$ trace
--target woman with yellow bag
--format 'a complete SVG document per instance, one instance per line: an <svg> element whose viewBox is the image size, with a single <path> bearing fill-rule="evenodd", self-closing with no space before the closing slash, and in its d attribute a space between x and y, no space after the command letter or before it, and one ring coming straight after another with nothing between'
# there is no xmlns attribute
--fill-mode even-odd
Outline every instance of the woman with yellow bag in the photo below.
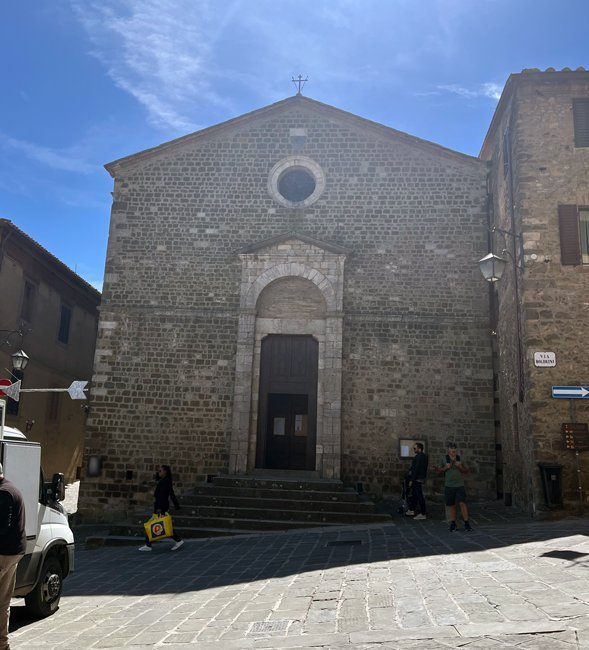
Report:
<svg viewBox="0 0 589 650"><path fill-rule="evenodd" d="M156 483L154 494L154 517L145 525L151 524L151 531L158 531L153 537L162 538L172 537L175 543L170 550L174 551L178 550L184 543L178 534L174 532L171 523L171 518L168 513L170 505L170 498L176 509L180 508L178 501L174 493L171 468L167 465L161 465L155 475ZM146 528L145 544L138 551L152 551L152 542ZM155 523L151 523L155 516L158 521Z"/></svg>

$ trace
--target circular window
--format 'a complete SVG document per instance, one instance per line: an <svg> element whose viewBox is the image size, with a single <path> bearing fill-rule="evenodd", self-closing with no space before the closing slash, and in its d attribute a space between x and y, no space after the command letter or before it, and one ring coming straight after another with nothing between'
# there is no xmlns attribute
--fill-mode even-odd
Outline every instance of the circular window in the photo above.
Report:
<svg viewBox="0 0 589 650"><path fill-rule="evenodd" d="M301 168L294 168L283 173L278 182L278 191L287 200L293 202L301 202L311 196L316 186L315 177L305 169Z"/></svg>
<svg viewBox="0 0 589 650"><path fill-rule="evenodd" d="M273 198L283 205L290 207L302 207L310 205L316 201L322 193L325 187L325 177L323 171L319 165L309 158L302 156L289 156L278 163L272 168L268 181L268 191Z"/></svg>

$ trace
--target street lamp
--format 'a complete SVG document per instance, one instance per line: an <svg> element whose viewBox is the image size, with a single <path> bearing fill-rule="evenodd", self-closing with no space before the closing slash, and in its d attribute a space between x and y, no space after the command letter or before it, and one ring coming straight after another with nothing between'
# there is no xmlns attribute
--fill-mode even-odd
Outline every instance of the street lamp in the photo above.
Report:
<svg viewBox="0 0 589 650"><path fill-rule="evenodd" d="M11 355L13 369L15 370L24 371L27 365L29 360L29 356L21 349Z"/></svg>
<svg viewBox="0 0 589 650"><path fill-rule="evenodd" d="M506 267L507 261L503 258L492 253L490 253L478 261L479 267L484 278L486 280L490 282L495 282L500 280Z"/></svg>
<svg viewBox="0 0 589 650"><path fill-rule="evenodd" d="M13 349L19 347L22 343L25 333L22 329L15 330L13 329L0 329L0 346L12 347ZM13 370L24 371L29 361L29 356L21 349L11 355L12 364Z"/></svg>
<svg viewBox="0 0 589 650"><path fill-rule="evenodd" d="M490 229L491 233L499 232L513 238L513 253L504 248L500 255L507 255L512 262L514 277L514 302L516 321L516 333L518 368L518 398L521 403L524 398L524 365L522 337L522 327L520 297L520 289L518 269L523 271L523 251L521 235L495 227ZM507 263L505 258L491 252L477 262L485 280L491 283L501 280ZM519 256L521 260L518 264L518 244L519 246Z"/></svg>

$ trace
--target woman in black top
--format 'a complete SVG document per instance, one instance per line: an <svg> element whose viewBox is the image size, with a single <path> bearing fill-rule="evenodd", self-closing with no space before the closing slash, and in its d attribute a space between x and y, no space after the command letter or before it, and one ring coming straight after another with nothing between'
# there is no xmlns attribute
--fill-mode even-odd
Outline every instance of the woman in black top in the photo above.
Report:
<svg viewBox="0 0 589 650"><path fill-rule="evenodd" d="M167 465L161 465L156 474L156 486L154 492L154 505L153 512L157 514L164 514L169 511L170 499L177 510L180 506L174 492L171 468ZM185 543L175 531L172 539L176 542L172 547L172 552L178 549ZM151 551L151 543L146 534L145 540L145 544L138 549L141 551Z"/></svg>

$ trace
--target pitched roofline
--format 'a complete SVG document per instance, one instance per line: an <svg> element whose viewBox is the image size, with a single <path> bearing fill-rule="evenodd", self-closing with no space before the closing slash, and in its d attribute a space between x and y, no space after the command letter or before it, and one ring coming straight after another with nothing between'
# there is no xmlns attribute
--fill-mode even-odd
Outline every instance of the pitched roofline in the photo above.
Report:
<svg viewBox="0 0 589 650"><path fill-rule="evenodd" d="M579 79L579 75L585 75L589 80L589 72L583 68L579 68L576 70L563 70L559 71L551 69L544 71L536 69L526 69L519 73L513 73L509 76L505 85L482 144L478 159L487 160L491 157L490 149L496 129L499 127L504 114L515 91L519 84L530 81L534 82L547 80L556 81L567 81Z"/></svg>
<svg viewBox="0 0 589 650"><path fill-rule="evenodd" d="M313 238L295 231L289 231L257 242L249 245L237 251L237 254L252 254L263 248L277 244L290 239L296 239L305 243L328 251L336 254L345 255L350 254L351 249L332 243L327 242Z"/></svg>
<svg viewBox="0 0 589 650"><path fill-rule="evenodd" d="M0 218L0 232L6 231L8 235L16 235L23 243L31 248L43 259L47 261L69 281L78 286L78 288L84 292L89 293L100 303L101 297L101 293L94 287L87 282L55 256L24 232L8 219ZM2 249L6 239L3 235L0 239L0 246Z"/></svg>
<svg viewBox="0 0 589 650"><path fill-rule="evenodd" d="M340 119L354 127L370 131L381 137L387 137L393 139L400 139L410 145L416 146L429 152L443 155L460 161L480 165L478 158L453 150L384 125L302 95L295 95L267 106L159 145L116 160L105 165L106 169L113 178L124 167L156 156L183 143L202 139L240 126L252 120L269 116L286 106L300 104L304 105L318 112L334 114Z"/></svg>

